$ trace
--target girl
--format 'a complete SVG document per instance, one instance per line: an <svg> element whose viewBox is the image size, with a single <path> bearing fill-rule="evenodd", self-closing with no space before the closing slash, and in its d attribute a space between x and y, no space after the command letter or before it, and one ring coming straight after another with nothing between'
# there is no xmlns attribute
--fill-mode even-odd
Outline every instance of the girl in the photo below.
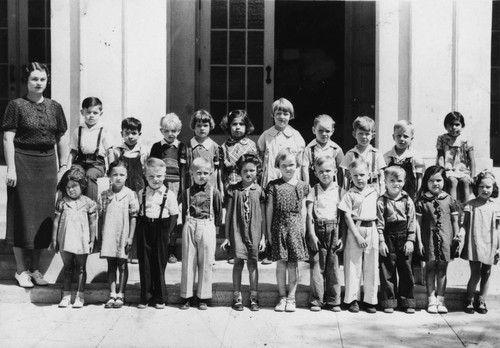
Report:
<svg viewBox="0 0 500 348"><path fill-rule="evenodd" d="M478 282L481 281L480 285L479 300L476 304L476 310L482 314L487 314L487 309L485 299L488 289L491 265L498 262L500 255L500 239L499 229L500 211L491 198L498 197L498 187L494 175L486 171L479 174L473 188L473 193L477 198L470 201L465 205L461 234L465 233L465 243L460 257L469 261L471 275L467 287L465 310L466 313L474 313L474 293Z"/></svg>
<svg viewBox="0 0 500 348"><path fill-rule="evenodd" d="M121 308L124 303L124 293L128 278L128 274L127 257L132 247L139 204L135 192L125 186L127 178L127 170L124 162L118 161L111 164L107 173L110 180L111 187L107 190L101 193L99 205L99 211L102 223L102 229L101 258L107 258L108 270L108 282L110 289L110 299L105 303L105 308ZM116 290L116 272L118 268L119 274L119 290L117 294Z"/></svg>
<svg viewBox="0 0 500 348"><path fill-rule="evenodd" d="M222 187L221 175L219 167L220 157L220 146L212 140L209 136L210 131L214 129L215 123L210 113L202 109L197 111L192 115L190 123L190 128L194 131L195 135L189 142L187 146L187 168L191 168L191 165L194 159L198 157L203 157L209 160L212 164L213 172L210 178L209 183L212 187L216 188L221 192L223 192ZM192 181L189 175L188 175L185 188L188 188L192 185Z"/></svg>
<svg viewBox="0 0 500 348"><path fill-rule="evenodd" d="M242 180L227 189L226 204L225 240L221 245L221 250L231 246L230 255L234 259L233 274L233 289L234 293L233 308L238 311L243 311L241 288L241 282L244 260L246 260L249 273L250 291L250 308L253 312L259 310L257 291L258 283L258 271L257 266L258 252L265 250L265 238L263 232L266 226L264 216L265 209L264 205L265 199L265 194L263 190L255 181L260 165L260 161L256 154L243 154L237 162L238 174Z"/></svg>
<svg viewBox="0 0 500 348"><path fill-rule="evenodd" d="M62 198L57 201L52 234L52 242L51 247L56 251L60 251L64 266L64 278L63 285L64 295L58 307L64 308L69 306L71 302L71 289L72 275L75 268L78 274L77 281L77 293L73 304L73 308L82 308L84 304L84 291L86 280L86 263L88 255L93 249L96 232L96 203L89 198L83 195L81 192L87 188L87 180L84 173L78 169L70 169L63 176L57 188L62 192Z"/></svg>
<svg viewBox="0 0 500 348"><path fill-rule="evenodd" d="M444 168L440 166L431 166L425 171L422 186L417 199L416 208L417 219L420 226L420 232L417 228L417 237L420 252L423 256L426 263L426 283L428 299L428 307L427 311L430 313L447 313L447 309L444 304L444 298L446 286L446 275L448 264L452 257L451 252L451 246L458 233L458 208L455 199L442 190L446 187L447 176Z"/></svg>
<svg viewBox="0 0 500 348"><path fill-rule="evenodd" d="M260 155L263 160L263 173L260 181L262 187L266 187L269 182L281 176L280 170L275 167L275 160L279 151L284 148L289 148L301 158L305 147L305 142L300 133L289 125L289 121L294 118L294 109L291 102L284 98L280 98L273 103L271 116L274 120L274 126L263 132L259 138L257 143L257 147ZM268 244L266 256L261 264L271 264L270 246ZM296 179L300 179L301 171L297 170L295 175Z"/></svg>
<svg viewBox="0 0 500 348"><path fill-rule="evenodd" d="M445 118L444 123L447 133L437 137L437 164L445 168L450 186L449 191L450 195L457 200L457 188L460 183L463 190L462 202L467 202L469 199L469 185L472 181L471 178L475 176L475 163L474 148L470 141L460 134L465 126L464 116L458 112L449 112Z"/></svg>
<svg viewBox="0 0 500 348"><path fill-rule="evenodd" d="M224 142L221 147L223 152L222 175L224 187L226 190L230 185L234 185L241 181L240 170L236 164L238 160L242 155L250 153L257 153L257 148L255 142L246 137L254 131L254 127L245 110L235 110L223 117L220 126L224 131L230 135L229 139Z"/></svg>
<svg viewBox="0 0 500 348"><path fill-rule="evenodd" d="M294 312L296 307L295 296L297 285L298 273L297 262L306 260L308 256L305 240L305 200L309 191L309 185L296 178L296 172L300 165L299 155L288 147L279 151L276 157L275 166L281 173L281 178L271 181L267 188L266 228L269 240L272 247L272 254L273 260L277 261L276 275L280 300L274 311L283 312ZM289 283L288 288L288 297L286 297L286 276L287 270Z"/></svg>

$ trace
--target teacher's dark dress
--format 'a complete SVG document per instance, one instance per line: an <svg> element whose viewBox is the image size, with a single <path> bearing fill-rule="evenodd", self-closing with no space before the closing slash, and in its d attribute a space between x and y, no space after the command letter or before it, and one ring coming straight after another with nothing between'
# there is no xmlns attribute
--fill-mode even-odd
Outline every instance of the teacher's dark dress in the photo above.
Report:
<svg viewBox="0 0 500 348"><path fill-rule="evenodd" d="M17 179L16 187L7 187L8 198L7 203L7 243L13 246L28 249L41 249L49 246L51 239L57 181L57 163L55 147L58 138L62 136L67 130L67 124L61 105L54 101L46 98L40 103L35 103L25 98L19 98L9 102L1 122L1 130L6 131L14 131L15 162Z"/></svg>

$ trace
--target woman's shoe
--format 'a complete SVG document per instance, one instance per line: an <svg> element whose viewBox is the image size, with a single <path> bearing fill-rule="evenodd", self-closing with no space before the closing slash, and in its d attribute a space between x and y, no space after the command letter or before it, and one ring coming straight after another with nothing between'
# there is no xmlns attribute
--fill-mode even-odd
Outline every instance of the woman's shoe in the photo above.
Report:
<svg viewBox="0 0 500 348"><path fill-rule="evenodd" d="M72 307L75 308L83 308L84 304L84 299L79 297L78 295L75 299L75 300Z"/></svg>
<svg viewBox="0 0 500 348"><path fill-rule="evenodd" d="M18 282L19 286L25 288L30 288L34 287L34 285L31 279L31 277L30 272L26 271L25 271L20 274L15 273L15 278Z"/></svg>
<svg viewBox="0 0 500 348"><path fill-rule="evenodd" d="M277 312L283 312L285 311L287 302L286 297L281 297L279 303L275 306L274 310Z"/></svg>
<svg viewBox="0 0 500 348"><path fill-rule="evenodd" d="M35 285L42 286L46 286L49 284L43 277L41 273L37 270L33 271L35 272L30 273L31 279L31 280Z"/></svg>
<svg viewBox="0 0 500 348"><path fill-rule="evenodd" d="M110 297L106 303L105 304L105 308L113 308L115 304L115 299L116 301L115 297Z"/></svg>
<svg viewBox="0 0 500 348"><path fill-rule="evenodd" d="M288 312L295 312L296 310L296 303L295 298L287 298L286 301L286 306L285 311Z"/></svg>
<svg viewBox="0 0 500 348"><path fill-rule="evenodd" d="M68 295L63 297L58 306L60 308L66 308L70 306L71 304L71 295Z"/></svg>

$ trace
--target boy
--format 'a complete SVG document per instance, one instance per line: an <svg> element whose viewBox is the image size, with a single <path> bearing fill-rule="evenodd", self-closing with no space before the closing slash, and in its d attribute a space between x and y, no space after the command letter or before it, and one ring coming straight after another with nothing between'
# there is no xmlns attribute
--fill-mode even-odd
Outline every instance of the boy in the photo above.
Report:
<svg viewBox="0 0 500 348"><path fill-rule="evenodd" d="M73 132L70 144L70 152L68 162L72 167L81 170L85 175L88 181L88 187L83 193L94 201L98 201L98 192L97 179L105 175L105 157L107 157L108 163L114 162L114 155L112 146L113 142L108 132L99 121L102 114L102 103L96 96L83 99L81 113L84 118L84 122Z"/></svg>
<svg viewBox="0 0 500 348"><path fill-rule="evenodd" d="M192 162L190 171L194 184L183 193L182 206L182 213L184 224L182 235L182 268L180 296L185 300L180 309L189 309L192 303L194 276L198 273L197 295L198 299L198 309L207 310L208 302L212 297L212 271L216 242L216 234L222 221L222 198L220 192L208 183L213 170L211 162L203 157L197 157Z"/></svg>
<svg viewBox="0 0 500 348"><path fill-rule="evenodd" d="M356 158L361 157L368 163L369 169L368 184L376 189L378 193L382 192L383 186L383 169L386 165L384 160L378 149L374 148L370 143L375 134L375 124L374 120L366 116L360 116L355 119L353 123L353 135L357 142L357 145L346 153L344 158L340 165L346 172L343 186L346 191L351 187L350 183L351 179L349 173L349 165Z"/></svg>
<svg viewBox="0 0 500 348"><path fill-rule="evenodd" d="M122 160L125 164L127 168L127 178L125 185L137 193L145 187L143 167L147 157L147 153L138 143L139 136L141 135L142 124L139 120L132 117L130 117L123 120L121 124L121 134L123 139L123 143L114 149L115 158Z"/></svg>
<svg viewBox="0 0 500 348"><path fill-rule="evenodd" d="M186 146L177 139L182 127L182 124L178 116L174 113L170 113L160 119L160 128L163 138L160 142L154 143L151 149L150 156L164 160L167 167L167 171L164 183L176 196L179 203L181 199L181 190L184 186L185 170L187 158L186 157ZM177 263L177 258L175 254L177 233L177 228L172 231L172 233L169 238L168 263Z"/></svg>
<svg viewBox="0 0 500 348"><path fill-rule="evenodd" d="M336 312L340 312L340 297L341 293L339 264L337 252L342 249L342 242L339 238L337 218L337 208L339 200L339 189L337 184L334 180L336 173L336 166L335 159L330 156L321 156L314 161L315 173L320 182L310 190L306 201L307 207L307 224L309 236L310 276L311 292L310 299L311 311L319 311L323 308Z"/></svg>
<svg viewBox="0 0 500 348"><path fill-rule="evenodd" d="M137 247L139 263L141 290L139 309L147 308L148 303L158 309L164 309L167 298L167 292L165 282L165 272L167 261L168 236L176 225L179 212L178 205L175 194L162 184L165 178L166 166L164 162L155 158L149 158L145 164L145 176L148 183L147 187L139 193L140 209L137 230Z"/></svg>
<svg viewBox="0 0 500 348"><path fill-rule="evenodd" d="M414 281L411 263L411 256L414 250L416 217L414 203L407 193L403 189L405 181L405 170L399 166L391 166L385 169L385 180L386 192L377 200L377 227L379 236L380 266L380 291L381 305L385 313L392 313L397 306L399 297L401 308L407 313L414 314L416 302L413 295ZM396 282L399 276L399 284Z"/></svg>
<svg viewBox="0 0 500 348"><path fill-rule="evenodd" d="M343 183L343 170L339 167L344 157L343 151L338 144L337 144L330 139L335 130L335 122L329 115L323 114L318 116L314 120L314 124L312 128L312 132L317 137L307 145L304 152L302 167L302 175L303 181L307 182L312 187L320 181L315 174L315 159L325 155L331 156L335 160L337 176L334 177L334 181L338 183Z"/></svg>
<svg viewBox="0 0 500 348"><path fill-rule="evenodd" d="M393 136L396 145L389 151L384 154L384 159L387 165L387 166L398 165L402 167L406 174L406 180L403 189L410 197L414 202L421 185L423 172L425 166L423 160L411 147L412 142L414 135L414 128L410 121L400 120L394 125Z"/></svg>
<svg viewBox="0 0 500 348"><path fill-rule="evenodd" d="M338 208L343 211L348 229L345 247L345 262L344 266L345 278L345 289L344 302L349 305L349 311L355 313L360 312L358 303L360 290L361 274L363 278L364 301L367 313L376 313L377 295L378 253L378 235L375 222L377 218L376 211L378 194L374 188L368 185L370 173L368 164L361 156L350 163L348 169L354 185L343 197Z"/></svg>

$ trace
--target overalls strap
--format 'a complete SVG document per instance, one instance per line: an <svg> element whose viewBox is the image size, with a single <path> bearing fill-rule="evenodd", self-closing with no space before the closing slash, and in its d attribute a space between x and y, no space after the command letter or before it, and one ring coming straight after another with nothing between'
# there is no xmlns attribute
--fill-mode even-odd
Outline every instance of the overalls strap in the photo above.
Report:
<svg viewBox="0 0 500 348"><path fill-rule="evenodd" d="M96 157L98 156L99 152L99 150L101 139L103 128L102 126L99 131L97 140L96 149L94 153Z"/></svg>

